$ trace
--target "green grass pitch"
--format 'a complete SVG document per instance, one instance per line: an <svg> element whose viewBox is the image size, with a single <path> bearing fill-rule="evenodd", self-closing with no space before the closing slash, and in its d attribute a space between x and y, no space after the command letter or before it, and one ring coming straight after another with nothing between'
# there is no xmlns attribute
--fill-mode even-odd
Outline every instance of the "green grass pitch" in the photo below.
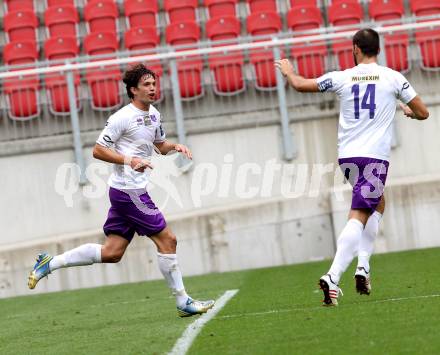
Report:
<svg viewBox="0 0 440 355"><path fill-rule="evenodd" d="M360 296L355 293L353 277L354 263L340 282L344 293L339 307L325 308L320 305L322 295L317 290L317 280L329 267L329 261L186 278L186 288L196 298L220 297L227 289L239 289L238 293L202 330L191 347L190 354L440 354L440 299L439 274L440 248L373 256L372 262L372 281L373 291L371 296ZM175 342L194 318L178 319L173 301L163 280L83 290L13 298L0 300L0 354L165 354L171 350Z"/></svg>

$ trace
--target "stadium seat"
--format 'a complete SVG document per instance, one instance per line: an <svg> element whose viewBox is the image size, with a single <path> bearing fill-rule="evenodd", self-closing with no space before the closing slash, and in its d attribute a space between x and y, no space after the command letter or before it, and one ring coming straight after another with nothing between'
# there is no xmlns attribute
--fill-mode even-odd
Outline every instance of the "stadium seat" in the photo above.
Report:
<svg viewBox="0 0 440 355"><path fill-rule="evenodd" d="M431 28L426 30L417 30L415 36L416 42L419 48L422 57L422 61L421 65L423 69L431 70L440 68L440 28L434 28L436 29ZM410 2L411 10L417 17L439 15L440 13L440 0L413 0ZM426 21L433 21L432 20L423 20ZM420 23L422 20L418 20Z"/></svg>
<svg viewBox="0 0 440 355"><path fill-rule="evenodd" d="M3 86L8 102L8 114L11 119L23 121L37 117L40 113L39 98L39 91L40 83L37 75L31 75L21 78L16 78L4 79ZM19 69L29 68L33 68L38 57L38 53L35 43L31 42L16 42L6 44L4 48L4 63L8 65L28 65Z"/></svg>
<svg viewBox="0 0 440 355"><path fill-rule="evenodd" d="M75 58L79 53L79 48L76 41L74 37L53 37L46 40L44 47L45 57L50 60L59 60L64 59Z"/></svg>
<svg viewBox="0 0 440 355"><path fill-rule="evenodd" d="M116 3L111 0L92 0L85 5L84 12L84 17L88 25L89 33L100 32L112 32L116 34L118 29L117 22L119 14L118 13L118 9Z"/></svg>
<svg viewBox="0 0 440 355"><path fill-rule="evenodd" d="M64 73L55 72L57 73L50 73L45 75L45 85L48 92L49 104L49 110L56 115L65 115L70 113L70 108L66 77ZM58 37L49 39L45 42L44 49L46 58L50 60L58 60L74 58L79 54L79 49L75 37ZM79 73L74 73L74 80L77 102L77 108L80 107L78 90L80 83L80 77Z"/></svg>
<svg viewBox="0 0 440 355"><path fill-rule="evenodd" d="M86 69L86 78L91 92L92 100L91 104L93 109L100 110L106 110L116 108L121 104L121 100L119 83L121 79L121 74L119 66L105 66L105 67ZM115 53L118 49L118 42L115 34L111 32L103 32L101 33L92 33L86 36L84 42L84 46L85 50L88 55L101 55ZM93 59L91 60L103 60L101 59Z"/></svg>
<svg viewBox="0 0 440 355"><path fill-rule="evenodd" d="M203 95L203 89L201 79L202 78L203 64L202 59L198 56L193 56L179 61L178 61L177 65L181 98L186 99L194 99ZM172 23L167 26L166 31L166 42L171 45L175 46L182 45L194 44L193 48L197 48L197 43L200 38L200 30L198 26L195 22L183 22L179 23Z"/></svg>
<svg viewBox="0 0 440 355"><path fill-rule="evenodd" d="M13 11L6 14L4 18L4 29L7 33L9 42L16 42L29 41L36 42L36 32L38 25L38 19L33 11L25 10L21 11Z"/></svg>
<svg viewBox="0 0 440 355"><path fill-rule="evenodd" d="M208 61L210 69L215 80L214 90L217 94L224 95L231 95L243 91L245 88L243 73L244 58L242 52L234 51L235 52L210 54ZM238 19L229 15L228 17L218 17L210 19L206 24L206 33L208 38L213 41L212 46L223 46L226 44L216 44L215 41L221 41L235 39L240 35L240 23Z"/></svg>
<svg viewBox="0 0 440 355"><path fill-rule="evenodd" d="M360 24L363 18L363 13L361 5L357 2L353 1L339 1L331 4L328 9L328 17L331 24L335 27L341 26L356 25ZM335 43L332 44L333 50L338 59L339 69L344 70L352 67L355 65L352 52L352 39L348 40L339 40Z"/></svg>
<svg viewBox="0 0 440 355"><path fill-rule="evenodd" d="M35 6L34 1L35 0L5 0L6 10L6 12L8 12L26 10L34 11Z"/></svg>
<svg viewBox="0 0 440 355"><path fill-rule="evenodd" d="M67 5L76 6L75 0L46 0L46 7L57 6Z"/></svg>
<svg viewBox="0 0 440 355"><path fill-rule="evenodd" d="M370 17L376 21L398 20L404 15L404 11L403 0L372 0L369 6L369 13Z"/></svg>
<svg viewBox="0 0 440 355"><path fill-rule="evenodd" d="M276 87L276 76L275 69L273 64L274 58L272 49L260 49L250 50L250 60L253 65L256 79L256 88L263 90L272 89ZM274 34L278 33L282 27L281 20L278 14L274 12L270 12L266 13L262 12L260 13L254 13L249 15L247 19L247 32L253 36L260 36Z"/></svg>
<svg viewBox="0 0 440 355"><path fill-rule="evenodd" d="M197 20L196 10L198 5L198 0L164 0L164 7L167 13L168 22L171 23L192 22L196 22Z"/></svg>
<svg viewBox="0 0 440 355"><path fill-rule="evenodd" d="M320 0L290 0L290 6L291 8L297 6L310 6L318 8L318 3L320 3Z"/></svg>
<svg viewBox="0 0 440 355"><path fill-rule="evenodd" d="M262 13L272 12L276 13L278 12L277 7L276 0L247 0L247 1L251 15L253 13L259 13L264 12Z"/></svg>
<svg viewBox="0 0 440 355"><path fill-rule="evenodd" d="M237 11L237 6L238 0L205 0L204 2L205 6L208 10L209 18L223 17L228 16L236 17Z"/></svg>
<svg viewBox="0 0 440 355"><path fill-rule="evenodd" d="M151 0L125 0L124 5L125 13L127 21L128 27L132 28L137 27L145 27L156 26L157 22L157 18L158 8L157 1Z"/></svg>
<svg viewBox="0 0 440 355"><path fill-rule="evenodd" d="M77 36L77 25L79 22L79 17L76 8L70 5L60 5L58 6L53 6L48 8L45 12L44 19L45 17L45 23L50 37L65 37L70 36L76 38Z"/></svg>
<svg viewBox="0 0 440 355"><path fill-rule="evenodd" d="M325 58L327 55L327 48L324 42L317 45L313 44L309 44L304 42L291 46L291 56L296 60L299 74L307 78L314 78L323 75L325 70ZM287 22L290 29L295 32L305 31L319 28L323 22L320 10L316 7L312 5L296 5L290 9L287 15Z"/></svg>
<svg viewBox="0 0 440 355"><path fill-rule="evenodd" d="M417 16L426 16L438 14L440 13L440 1L438 0L412 0L410 4L411 6L411 11Z"/></svg>
<svg viewBox="0 0 440 355"><path fill-rule="evenodd" d="M128 50L132 51L143 50L155 49L160 42L160 39L157 33L156 27L152 26L150 27L142 27L132 28L125 33L125 45ZM156 85L156 90L157 98L159 101L162 97L162 94L160 84L160 79L163 73L163 69L161 64L159 60L151 61L147 63L144 63L148 68L155 72L157 76Z"/></svg>
<svg viewBox="0 0 440 355"><path fill-rule="evenodd" d="M440 29L435 29L435 30L416 32L415 36L416 42L419 46L422 58L422 68L427 70L438 69L440 68Z"/></svg>
<svg viewBox="0 0 440 355"><path fill-rule="evenodd" d="M388 34L384 36L385 50L386 52L387 66L398 71L404 72L409 70L408 50L409 42L409 38L406 33L396 34ZM373 0L369 6L369 14L372 19L376 21L392 21L391 24L398 24L404 14L403 0Z"/></svg>

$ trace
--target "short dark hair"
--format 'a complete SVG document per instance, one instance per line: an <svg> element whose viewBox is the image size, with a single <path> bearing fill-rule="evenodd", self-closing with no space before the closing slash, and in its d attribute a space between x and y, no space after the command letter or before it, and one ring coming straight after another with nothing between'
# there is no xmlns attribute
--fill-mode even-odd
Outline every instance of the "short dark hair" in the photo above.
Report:
<svg viewBox="0 0 440 355"><path fill-rule="evenodd" d="M134 99L134 96L130 89L132 87L137 87L141 78L145 75L148 75L156 79L156 76L154 72L146 67L144 64L140 63L135 65L128 68L124 74L123 81L125 83L126 87L127 94L130 99Z"/></svg>
<svg viewBox="0 0 440 355"><path fill-rule="evenodd" d="M379 35L374 29L369 28L359 30L354 36L353 39L353 45L357 46L365 56L370 57L376 56L379 54L380 46L380 42Z"/></svg>

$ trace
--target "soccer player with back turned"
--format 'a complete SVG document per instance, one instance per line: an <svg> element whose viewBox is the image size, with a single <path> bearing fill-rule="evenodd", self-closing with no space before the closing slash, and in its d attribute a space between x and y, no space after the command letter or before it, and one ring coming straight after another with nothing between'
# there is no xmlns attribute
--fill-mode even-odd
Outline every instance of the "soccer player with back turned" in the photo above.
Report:
<svg viewBox="0 0 440 355"><path fill-rule="evenodd" d="M184 287L176 255L176 237L166 223L164 217L147 193L148 176L145 172L146 169L153 168L149 160L155 146L163 155L173 150L181 152L191 159L191 152L186 146L169 142L166 138L161 122L160 113L152 104L155 100L156 92L156 75L140 63L126 71L123 80L131 102L110 116L104 129L100 135L93 150L93 157L113 164L114 170L108 181L110 186L109 195L111 206L103 228L106 238L104 245L89 243L53 257L45 253L38 255L37 262L29 275L28 286L32 290L41 278L60 268L98 263L114 263L119 262L135 233L148 236L156 245L159 268L176 298L177 312L181 317L204 313L214 305L214 301L197 301L188 296Z"/></svg>
<svg viewBox="0 0 440 355"><path fill-rule="evenodd" d="M347 222L337 241L337 250L332 264L328 272L320 278L319 283L324 295L323 305L337 305L340 291L339 280L355 256L359 256L355 275L356 289L359 294L370 294L371 286L369 260L374 248L374 242L385 206L383 191L388 170L392 136L392 124L396 109L396 99L401 100L405 105L401 104L404 114L408 117L419 120L428 119L429 113L423 102L402 74L391 69L377 64L377 58L380 49L378 33L372 29L362 29L353 36L353 53L356 66L347 70L330 72L316 79L307 79L295 73L291 64L287 59L276 61L275 65L287 79L290 85L300 92L335 92L340 100L340 110L338 134L338 156L341 169L353 187L351 208Z"/></svg>

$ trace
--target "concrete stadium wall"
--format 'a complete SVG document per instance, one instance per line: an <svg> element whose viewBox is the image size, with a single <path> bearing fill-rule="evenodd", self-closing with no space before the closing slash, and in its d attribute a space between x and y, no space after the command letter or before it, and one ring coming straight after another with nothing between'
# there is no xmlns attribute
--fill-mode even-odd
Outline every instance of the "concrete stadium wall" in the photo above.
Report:
<svg viewBox="0 0 440 355"><path fill-rule="evenodd" d="M186 275L277 265L326 258L333 256L335 240L343 225L349 206L350 192L345 185L333 191L334 173L324 174L319 193L311 188L313 168L306 172L307 184L306 193L296 198L284 198L279 189L288 179L298 179L298 172L284 174L276 171L271 185L261 174L248 174L245 186L257 188L257 195L240 200L234 192L237 168L244 163L257 163L264 172L266 164L282 163L281 133L278 125L190 135L188 139L195 157L195 169L184 175L173 179L182 203L182 207L175 201L164 202L162 190L154 189L151 193L159 206L164 206L165 215L179 238L180 263ZM71 201L59 194L60 184L55 187L57 170L65 163L72 163L74 158L71 149L42 153L4 157L0 158L2 168L1 181L2 203L0 207L2 234L0 238L0 297L31 293L26 288L26 279L37 251L46 250L52 253L60 253L86 241L103 241L101 227L105 219L109 205L105 191L104 182L109 171L107 165L94 165L99 184L88 192L89 196L96 193L99 198L86 198L82 189L73 193ZM388 207L377 243L377 251L382 252L440 245L432 231L440 228L440 139L440 106L430 107L431 119L423 122L406 119L399 113L396 119L399 145L392 152L390 173L386 193ZM101 265L60 271L38 286L37 292L51 291L160 278L156 264L153 244L137 238L119 265ZM336 145L337 117L292 123L291 127L298 149L298 156L292 163L297 167L302 163L336 164ZM219 174L213 193L200 197L201 205L195 204L191 188L198 164L212 164ZM95 162L88 147L83 150L88 164ZM226 181L229 169L231 173L229 192L221 181ZM345 197L343 202L337 201L336 192ZM75 176L66 175L64 181L75 180Z"/></svg>

